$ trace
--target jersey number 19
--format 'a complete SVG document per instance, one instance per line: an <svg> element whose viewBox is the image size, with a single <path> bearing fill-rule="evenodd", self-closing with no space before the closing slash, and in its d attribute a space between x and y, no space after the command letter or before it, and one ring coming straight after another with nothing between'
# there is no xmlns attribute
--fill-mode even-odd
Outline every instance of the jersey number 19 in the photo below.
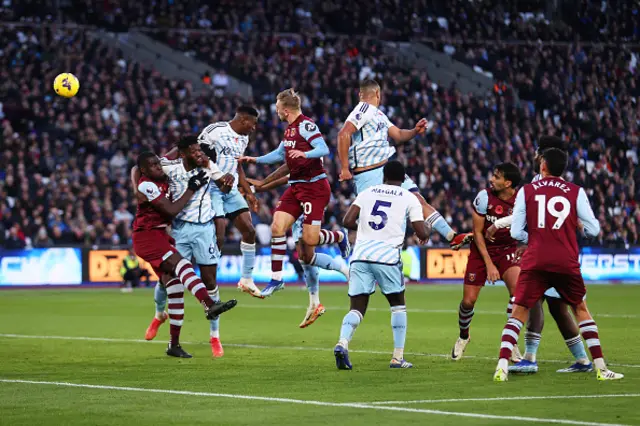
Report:
<svg viewBox="0 0 640 426"><path fill-rule="evenodd" d="M551 228L555 230L560 229L570 213L571 207L569 200L561 196L555 196L550 198L547 203L546 195L540 194L534 196L538 206L537 215L538 213L538 228L546 228L546 211L553 217L557 219ZM558 205L560 205L560 209L556 209Z"/></svg>

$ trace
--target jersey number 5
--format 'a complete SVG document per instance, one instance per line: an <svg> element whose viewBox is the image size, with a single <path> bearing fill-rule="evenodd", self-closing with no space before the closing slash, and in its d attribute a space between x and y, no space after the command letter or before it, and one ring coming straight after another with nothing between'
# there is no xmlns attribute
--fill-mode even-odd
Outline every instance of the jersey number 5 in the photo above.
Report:
<svg viewBox="0 0 640 426"><path fill-rule="evenodd" d="M376 200L372 210L371 215L380 217L380 221L378 224L374 221L369 221L369 225L372 229L376 230L380 230L384 228L388 220L388 216L386 212L381 210L381 208L387 208L391 207L392 203L386 201Z"/></svg>
<svg viewBox="0 0 640 426"><path fill-rule="evenodd" d="M538 194L534 198L538 205L538 228L546 228L546 211L553 217L557 219L551 228L556 230L561 227L569 215L571 207L570 202L565 197L559 196L555 196L546 201L546 195ZM560 209L556 209L558 205L560 205Z"/></svg>

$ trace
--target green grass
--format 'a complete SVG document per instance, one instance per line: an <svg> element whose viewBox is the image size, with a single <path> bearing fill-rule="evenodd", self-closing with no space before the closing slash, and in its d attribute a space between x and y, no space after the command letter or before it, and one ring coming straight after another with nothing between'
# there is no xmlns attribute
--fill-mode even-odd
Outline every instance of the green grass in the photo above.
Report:
<svg viewBox="0 0 640 426"><path fill-rule="evenodd" d="M523 420L444 415L423 410L603 423L640 424L640 346L634 343L640 324L636 301L640 300L640 286L590 286L588 301L599 325L604 352L613 369L626 375L623 381L598 383L594 374L556 375L555 370L570 364L570 356L550 316L547 323L539 352L541 372L531 376L512 376L507 384L493 384L492 379L507 300L504 288L487 287L481 295L472 326L472 340L462 361L455 363L446 358L457 336L457 307L461 294L461 286L412 286L408 288L408 308L422 310L409 312L406 358L416 365L411 371L388 369L392 345L388 306L380 294L373 295L369 311L351 343L353 371L336 371L332 352L348 302L344 287L323 287L321 296L328 312L307 330L298 329L306 308L307 294L292 286L268 300L258 300L224 287L223 298L238 297L239 307L223 316L221 330L226 353L223 359L212 359L208 345L208 325L193 297L185 294L188 303L182 345L195 356L189 360L168 359L164 352L169 327L166 323L153 343L126 340L141 339L153 313L152 291L144 290L122 295L117 290L5 291L0 294L0 379L39 381L284 398L335 403L367 403L382 401L576 395L637 394L614 398L431 402L392 406L406 411L347 406L328 406L222 397L80 388L56 385L0 382L0 425L161 425L325 424L335 422L351 424L401 424L405 422L443 424L512 424ZM124 339L120 341L71 340L69 336ZM29 338L25 336L58 336L62 338Z"/></svg>

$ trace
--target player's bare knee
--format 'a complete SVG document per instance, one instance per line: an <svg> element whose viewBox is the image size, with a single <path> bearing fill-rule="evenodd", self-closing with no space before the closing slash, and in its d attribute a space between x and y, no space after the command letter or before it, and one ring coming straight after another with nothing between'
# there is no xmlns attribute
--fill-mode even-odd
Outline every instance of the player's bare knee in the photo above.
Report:
<svg viewBox="0 0 640 426"><path fill-rule="evenodd" d="M300 261L306 264L311 264L313 260L314 255L313 253L309 253L305 250L301 250L299 253L299 255Z"/></svg>
<svg viewBox="0 0 640 426"><path fill-rule="evenodd" d="M215 290L216 286L217 274L217 265L200 265L201 278L207 290Z"/></svg>
<svg viewBox="0 0 640 426"><path fill-rule="evenodd" d="M183 259L179 254L175 253L174 252L171 256L161 263L163 264L160 265L160 269L164 272L168 274L173 274L175 270L178 263L179 262Z"/></svg>

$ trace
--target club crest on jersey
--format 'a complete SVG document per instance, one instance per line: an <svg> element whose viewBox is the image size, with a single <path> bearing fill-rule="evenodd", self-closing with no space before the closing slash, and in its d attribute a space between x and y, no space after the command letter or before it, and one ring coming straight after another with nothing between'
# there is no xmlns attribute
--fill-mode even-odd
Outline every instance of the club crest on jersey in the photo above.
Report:
<svg viewBox="0 0 640 426"><path fill-rule="evenodd" d="M501 215L499 214L503 214L504 210L502 206L501 205L497 205L495 210L496 214Z"/></svg>
<svg viewBox="0 0 640 426"><path fill-rule="evenodd" d="M474 282L476 279L476 274L474 273L470 273L468 274L469 280L470 282Z"/></svg>
<svg viewBox="0 0 640 426"><path fill-rule="evenodd" d="M285 132L285 137L292 138L296 136L297 132L296 128L288 128Z"/></svg>

